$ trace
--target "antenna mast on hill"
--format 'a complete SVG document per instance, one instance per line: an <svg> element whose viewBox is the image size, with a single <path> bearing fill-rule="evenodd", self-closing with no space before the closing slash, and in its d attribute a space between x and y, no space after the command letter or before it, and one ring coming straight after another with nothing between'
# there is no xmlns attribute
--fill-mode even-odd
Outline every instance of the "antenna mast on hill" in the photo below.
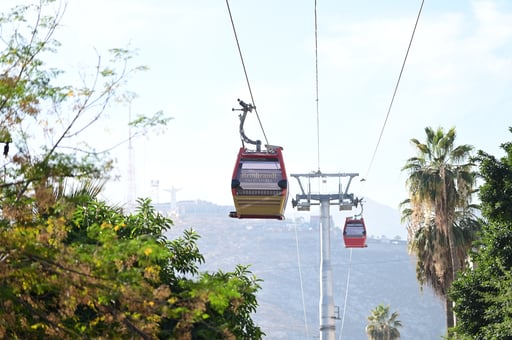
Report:
<svg viewBox="0 0 512 340"><path fill-rule="evenodd" d="M351 210L355 203L354 195L347 192L353 178L360 175L357 173L322 173L320 171L303 174L291 174L291 177L297 178L301 193L296 195L296 199L292 199L292 206L299 211L310 211L311 205L320 205L320 282L320 320L320 340L335 340L335 320L339 317L335 315L333 293L333 280L331 260L330 233L330 205L338 205L340 210ZM317 193L312 193L311 188L311 179L318 179L318 187L326 183L329 177L334 177L338 178L338 192L330 194L326 193L322 194L319 189ZM348 181L344 190L342 189L341 180L348 177ZM300 178L306 178L308 185L306 191Z"/></svg>
<svg viewBox="0 0 512 340"><path fill-rule="evenodd" d="M153 199L155 203L160 203L159 199L159 195L160 181L157 179L153 179L155 180L151 180L150 183L152 190L152 201Z"/></svg>

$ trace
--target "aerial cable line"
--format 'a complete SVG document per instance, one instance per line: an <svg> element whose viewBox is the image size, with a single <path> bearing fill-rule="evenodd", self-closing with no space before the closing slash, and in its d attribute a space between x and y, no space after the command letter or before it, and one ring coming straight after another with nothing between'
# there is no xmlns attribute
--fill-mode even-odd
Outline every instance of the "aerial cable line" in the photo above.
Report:
<svg viewBox="0 0 512 340"><path fill-rule="evenodd" d="M399 86L404 69L408 56L413 40L415 33L421 14L424 3L424 0L422 0L418 13L409 43L402 65L393 93L387 112L383 125L381 129L379 137L371 159L369 166L367 170L366 175L363 180L368 178L369 173L372 166L384 132L390 113L393 103L397 93L398 87Z"/></svg>
<svg viewBox="0 0 512 340"><path fill-rule="evenodd" d="M320 172L320 131L319 125L320 127L319 108L319 79L318 56L318 35L317 12L317 0L315 0L314 5L314 15L315 37L315 73L316 95L316 106L317 140L317 154L318 172Z"/></svg>
<svg viewBox="0 0 512 340"><path fill-rule="evenodd" d="M226 0L226 3L230 18L230 19L232 26L234 35L242 65L246 80L251 99L252 104L261 129L267 145L269 145L269 143L262 124L258 113L256 107L251 87L243 57L238 37L236 31L235 26L230 8L228 0Z"/></svg>
<svg viewBox="0 0 512 340"><path fill-rule="evenodd" d="M422 0L415 23L409 43L402 65L394 90L387 112L377 143L370 162L366 175L362 180L368 178L369 173L372 166L386 126L396 94L398 89L408 56L412 43L422 10L424 4L424 0ZM342 336L345 320L349 288L350 278L352 259L352 248L350 254L349 265L346 284L345 297L343 312L341 319L341 327L339 337L340 340ZM316 19L316 0L315 1L315 21ZM316 25L315 27L315 38L316 36Z"/></svg>
<svg viewBox="0 0 512 340"><path fill-rule="evenodd" d="M296 242L296 248L298 264L298 268L299 274L300 284L302 303L303 310L306 336L310 337L309 336L309 332L307 315L305 299L304 288L302 272L302 269L300 256L299 243L297 229L297 225L298 224L294 223L295 236Z"/></svg>
<svg viewBox="0 0 512 340"><path fill-rule="evenodd" d="M346 286L344 304L342 316L341 320L341 324L339 336L339 340L341 340L342 337L345 320L346 311L347 307L348 294L349 290L350 279L350 275L352 263L352 248L350 249L349 264L349 270L348 270Z"/></svg>

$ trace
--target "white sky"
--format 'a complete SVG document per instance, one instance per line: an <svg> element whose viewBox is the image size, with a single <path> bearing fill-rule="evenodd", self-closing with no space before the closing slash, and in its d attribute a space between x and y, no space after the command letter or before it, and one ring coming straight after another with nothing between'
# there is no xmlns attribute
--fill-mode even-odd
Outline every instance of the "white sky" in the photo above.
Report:
<svg viewBox="0 0 512 340"><path fill-rule="evenodd" d="M416 154L409 141L412 137L424 140L424 127L456 127L458 144L468 144L498 156L502 154L499 144L512 140L510 132L512 101L512 2L504 0L449 1L426 0L398 92L373 164L369 166L387 111L421 1L319 0L317 5L318 33L320 168L323 172L355 172L368 179L361 188L356 180L351 191L395 208L406 197L405 176L400 170L408 158ZM132 114L151 114L159 110L174 118L163 135L135 140L135 172L137 176L137 197L152 196L155 201L168 202L171 196L165 189L180 188L177 200L200 199L227 205L231 204L230 181L240 143L237 112L232 112L238 98L251 102L225 1L127 0L69 0L61 29L56 37L63 44L59 57L62 67L77 73L81 67L96 65L96 50L105 56L107 48L131 46L139 51L135 63L149 66L150 70L133 78L127 89L139 94L132 104ZM318 169L315 77L314 1L230 0L230 5L258 113L270 143L283 146L287 173L304 173ZM111 123L100 140L98 149L127 137L128 107L117 107L110 110ZM124 202L128 196L128 159L126 143L116 151L121 182L110 186L107 195L115 203ZM253 139L264 139L255 116L250 114L246 122L246 134ZM291 197L298 193L297 184L291 180ZM0 5L0 9L9 8L15 1L7 0ZM159 180L159 192L150 184Z"/></svg>

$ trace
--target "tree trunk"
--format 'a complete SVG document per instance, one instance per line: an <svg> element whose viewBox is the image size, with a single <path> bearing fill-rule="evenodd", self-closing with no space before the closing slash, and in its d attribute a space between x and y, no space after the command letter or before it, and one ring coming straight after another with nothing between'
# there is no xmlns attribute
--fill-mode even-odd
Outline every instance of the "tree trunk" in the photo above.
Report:
<svg viewBox="0 0 512 340"><path fill-rule="evenodd" d="M447 330L450 328L455 326L455 319L453 309L453 303L449 297L447 296L446 295L445 302L446 316Z"/></svg>
<svg viewBox="0 0 512 340"><path fill-rule="evenodd" d="M446 295L452 284L455 281L458 270L458 259L456 259L456 253L453 238L454 238L453 231L453 212L451 211L451 205L448 204L447 185L446 180L445 169L443 166L440 170L440 174L443 182L443 195L442 200L443 202L441 206L443 210L442 216L443 230L445 231L448 241L451 264L450 282L447 282L446 289ZM455 326L455 316L453 310L453 304L447 295L445 299L446 299L447 327L450 328Z"/></svg>
<svg viewBox="0 0 512 340"><path fill-rule="evenodd" d="M451 265L452 269L451 278L451 282L449 282L448 289L450 289L453 283L456 279L457 274L459 270L459 266L458 265L459 261L455 258L456 256L455 248L453 244L453 228L450 228L448 239L450 250ZM456 326L456 318L453 311L453 302L446 295L446 300L447 324L448 328Z"/></svg>

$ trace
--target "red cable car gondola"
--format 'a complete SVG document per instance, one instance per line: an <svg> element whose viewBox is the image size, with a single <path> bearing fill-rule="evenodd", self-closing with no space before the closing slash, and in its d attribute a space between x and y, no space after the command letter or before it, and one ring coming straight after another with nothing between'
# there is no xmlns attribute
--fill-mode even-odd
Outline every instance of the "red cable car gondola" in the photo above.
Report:
<svg viewBox="0 0 512 340"><path fill-rule="evenodd" d="M252 110L253 106L238 99L244 113L240 115L240 134L243 142L245 142L256 145L256 150L249 150L243 146L239 150L232 177L231 188L235 209L235 211L230 212L229 216L236 218L250 218L273 219L284 220L284 212L288 197L288 184L286 172L282 154L282 147L276 146L266 145L266 150L262 151L260 141L252 141L245 134L243 130L243 126L246 114Z"/></svg>
<svg viewBox="0 0 512 340"><path fill-rule="evenodd" d="M345 224L343 230L343 235L344 243L346 248L362 248L367 247L366 242L367 235L366 234L366 228L364 218L358 218L346 217Z"/></svg>

